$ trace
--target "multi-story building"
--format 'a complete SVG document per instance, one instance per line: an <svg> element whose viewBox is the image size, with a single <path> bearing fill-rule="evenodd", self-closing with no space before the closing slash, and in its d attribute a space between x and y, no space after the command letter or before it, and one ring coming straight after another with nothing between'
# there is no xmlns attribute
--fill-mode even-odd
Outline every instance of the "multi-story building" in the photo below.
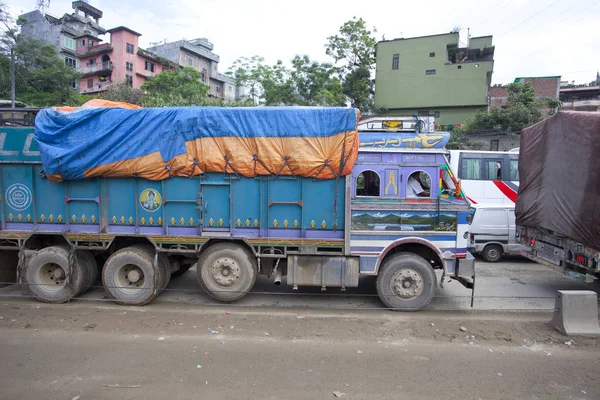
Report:
<svg viewBox="0 0 600 400"><path fill-rule="evenodd" d="M561 76L546 76L544 77L520 77L515 79L514 82L519 83L530 83L534 89L536 99L548 97L559 100L560 82ZM494 86L489 89L489 108L499 108L505 105L508 100L508 93L507 86Z"/></svg>
<svg viewBox="0 0 600 400"><path fill-rule="evenodd" d="M80 64L77 52L77 39L83 35L90 35L95 38L99 35L105 34L106 30L100 25L100 20L103 15L102 11L83 1L73 1L72 5L74 12L71 14L65 14L59 18L48 14L44 14L39 10L35 10L18 16L21 29L21 34L41 41L56 47L60 57L65 60L66 64L74 68L79 68Z"/></svg>
<svg viewBox="0 0 600 400"><path fill-rule="evenodd" d="M385 114L422 115L435 116L437 125L451 125L462 124L466 119L471 117L479 110L486 110L488 106L488 90L490 86L493 69L494 46L492 44L492 36L475 37L469 39L467 45L462 45L459 39L459 33L454 33L381 41L376 46L376 66L375 107L385 109Z"/></svg>
<svg viewBox="0 0 600 400"><path fill-rule="evenodd" d="M148 51L139 48L138 39L141 34L126 27L121 26L107 30L110 34L110 43L104 43L98 38L92 35L82 35L77 38L77 47L76 51L81 63L80 71L84 74L80 82L80 93L90 94L104 91L114 82L126 82L134 88L140 88L145 81L166 69L174 68L175 64Z"/></svg>
<svg viewBox="0 0 600 400"><path fill-rule="evenodd" d="M595 84L574 86L576 85L571 85L560 88L560 99L562 102L561 109L579 111L587 111L600 112L600 77L597 77Z"/></svg>
<svg viewBox="0 0 600 400"><path fill-rule="evenodd" d="M228 101L232 101L240 98L243 94L240 89L236 89L235 81L228 76L218 72L218 65L220 58L217 54L213 53L214 45L204 38L189 40L182 40L153 46L148 48L148 50L173 62L185 66L193 67L196 70L201 73L202 81L209 86L209 95Z"/></svg>

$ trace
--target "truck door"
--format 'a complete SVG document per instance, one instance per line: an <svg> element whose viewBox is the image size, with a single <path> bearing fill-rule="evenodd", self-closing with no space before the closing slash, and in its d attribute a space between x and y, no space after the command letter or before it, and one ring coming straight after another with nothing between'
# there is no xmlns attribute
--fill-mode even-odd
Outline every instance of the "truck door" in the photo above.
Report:
<svg viewBox="0 0 600 400"><path fill-rule="evenodd" d="M218 235L218 233L229 236L231 227L231 208L230 185L228 181L221 182L217 181L213 182L208 181L201 184L201 213L202 219L201 230L203 234L212 235Z"/></svg>

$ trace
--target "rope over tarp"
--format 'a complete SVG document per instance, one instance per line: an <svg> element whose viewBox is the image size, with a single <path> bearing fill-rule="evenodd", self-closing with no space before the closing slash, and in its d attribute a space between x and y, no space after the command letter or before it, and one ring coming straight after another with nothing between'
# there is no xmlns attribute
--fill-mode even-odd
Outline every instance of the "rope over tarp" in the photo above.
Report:
<svg viewBox="0 0 600 400"><path fill-rule="evenodd" d="M122 103L93 100L79 108L65 107L41 110L36 119L35 136L40 148L42 163L49 179L56 181L99 177L129 177L136 176L152 180L161 180L176 176L188 177L209 172L235 173L247 177L275 174L330 179L350 174L359 150L357 124L359 117L358 109L334 107L192 107L142 108Z"/></svg>

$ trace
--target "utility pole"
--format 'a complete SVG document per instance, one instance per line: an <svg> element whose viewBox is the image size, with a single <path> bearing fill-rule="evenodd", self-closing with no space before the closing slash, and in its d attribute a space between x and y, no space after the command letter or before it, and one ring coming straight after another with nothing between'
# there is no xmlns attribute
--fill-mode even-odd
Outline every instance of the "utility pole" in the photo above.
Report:
<svg viewBox="0 0 600 400"><path fill-rule="evenodd" d="M15 109L15 98L16 94L15 83L15 61L14 48L11 47L11 108Z"/></svg>

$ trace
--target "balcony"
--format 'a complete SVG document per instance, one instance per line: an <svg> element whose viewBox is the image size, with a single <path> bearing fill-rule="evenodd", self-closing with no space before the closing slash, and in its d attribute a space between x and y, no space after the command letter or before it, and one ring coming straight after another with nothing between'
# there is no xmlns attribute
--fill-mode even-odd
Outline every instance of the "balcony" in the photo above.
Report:
<svg viewBox="0 0 600 400"><path fill-rule="evenodd" d="M97 45L93 46L81 47L77 48L77 55L80 57L85 57L106 52L112 51L113 49L110 43L104 43Z"/></svg>
<svg viewBox="0 0 600 400"><path fill-rule="evenodd" d="M109 72L113 70L113 65L111 61L106 61L101 63L95 64L87 64L78 68L79 72L83 73L85 75L83 76L88 75L105 72Z"/></svg>
<svg viewBox="0 0 600 400"><path fill-rule="evenodd" d="M113 83L109 81L105 82L96 82L92 88L88 88L82 89L80 90L80 94L90 94L99 92L107 90L111 85Z"/></svg>

